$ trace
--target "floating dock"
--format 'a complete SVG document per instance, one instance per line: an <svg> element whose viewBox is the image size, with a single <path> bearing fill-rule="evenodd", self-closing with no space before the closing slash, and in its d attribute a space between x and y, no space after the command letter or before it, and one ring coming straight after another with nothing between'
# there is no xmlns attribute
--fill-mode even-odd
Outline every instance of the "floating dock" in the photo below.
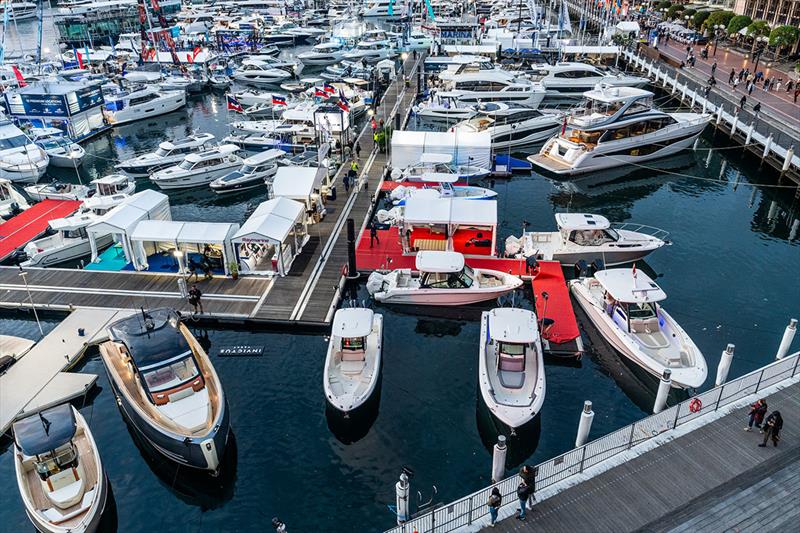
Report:
<svg viewBox="0 0 800 533"><path fill-rule="evenodd" d="M4 223L0 224L0 261L5 260L17 250L23 247L29 242L45 233L51 220L67 217L78 210L82 202L75 200L52 200L48 199L37 203Z"/></svg>

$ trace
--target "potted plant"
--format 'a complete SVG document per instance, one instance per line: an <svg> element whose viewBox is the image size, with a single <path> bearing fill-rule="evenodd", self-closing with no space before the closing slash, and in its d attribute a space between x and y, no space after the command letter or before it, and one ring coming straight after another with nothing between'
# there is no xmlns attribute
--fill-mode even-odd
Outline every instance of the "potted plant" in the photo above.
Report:
<svg viewBox="0 0 800 533"><path fill-rule="evenodd" d="M228 266L231 277L233 280L237 280L239 276L238 263L234 261L231 261Z"/></svg>

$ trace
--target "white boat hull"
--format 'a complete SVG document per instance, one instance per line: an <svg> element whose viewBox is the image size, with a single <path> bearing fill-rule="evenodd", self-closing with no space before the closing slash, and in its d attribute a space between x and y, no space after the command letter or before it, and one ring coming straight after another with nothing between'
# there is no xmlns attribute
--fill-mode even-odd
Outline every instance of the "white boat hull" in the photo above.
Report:
<svg viewBox="0 0 800 533"><path fill-rule="evenodd" d="M216 179L225 175L241 166L241 160L235 164L218 169L201 173L183 174L179 176L162 179L158 179L155 173L150 179L160 188L165 190L174 189L182 189L198 187L208 185Z"/></svg>
<svg viewBox="0 0 800 533"><path fill-rule="evenodd" d="M120 125L169 113L177 110L185 106L186 102L186 91L171 91L163 94L159 99L142 104L134 105L112 113L112 118L111 122L115 125Z"/></svg>
<svg viewBox="0 0 800 533"><path fill-rule="evenodd" d="M36 253L21 264L24 267L32 266L41 267L46 267L86 257L92 253L90 244L88 239L70 239L60 246L48 249L44 249ZM100 251L111 245L113 241L113 236L109 234L96 238L97 248Z"/></svg>
<svg viewBox="0 0 800 533"><path fill-rule="evenodd" d="M381 315L377 314L373 317L372 332L367 338L367 350L373 350L371 357L367 355L367 363L360 373L349 376L342 374L340 370L334 363L334 345L329 344L325 365L326 373L324 381L324 390L327 402L336 410L344 414L349 414L363 406L374 394L379 380L382 363L382 349L383 321ZM331 343L340 341L340 337L332 336ZM366 381L366 387L359 386Z"/></svg>

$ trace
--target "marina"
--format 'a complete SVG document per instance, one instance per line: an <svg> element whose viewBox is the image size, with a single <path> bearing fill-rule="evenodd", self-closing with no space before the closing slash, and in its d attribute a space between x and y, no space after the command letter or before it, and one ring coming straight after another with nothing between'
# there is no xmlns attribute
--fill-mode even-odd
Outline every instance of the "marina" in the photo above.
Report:
<svg viewBox="0 0 800 533"><path fill-rule="evenodd" d="M704 70L679 67L680 47L663 46L663 12L564 1L454 4L390 2L365 3L123 4L105 13L100 2L7 11L0 50L0 215L0 423L0 476L10 497L0 516L11 528L62 532L66 523L87 531L205 530L473 532L489 526L493 490L501 497L497 527L502 530L605 531L704 530L712 526L780 531L792 518L738 513L748 493L758 505L787 505L796 468L797 361L795 284L786 267L796 261L800 225L792 102L770 94L754 99L775 113L736 108L735 86L704 90ZM758 399L768 402L769 422L782 410L780 441L741 429ZM523 521L518 515L518 486L533 468L537 500Z"/></svg>

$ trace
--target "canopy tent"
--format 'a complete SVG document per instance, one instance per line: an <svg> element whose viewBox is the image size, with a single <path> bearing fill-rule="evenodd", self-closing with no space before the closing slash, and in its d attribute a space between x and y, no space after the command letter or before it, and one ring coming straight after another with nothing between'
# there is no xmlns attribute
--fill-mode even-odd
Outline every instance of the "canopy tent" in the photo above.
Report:
<svg viewBox="0 0 800 533"><path fill-rule="evenodd" d="M437 250L436 243L445 240L445 250L484 255L488 255L475 249L480 248L494 256L496 246L497 202L493 200L468 200L455 198L434 198L413 196L406 201L403 217L403 246L405 251L425 249L428 245ZM488 232L491 236L484 236L484 232Z"/></svg>
<svg viewBox="0 0 800 533"><path fill-rule="evenodd" d="M302 202L307 211L320 212L324 209L324 200L320 190L328 170L324 167L303 167L288 166L279 167L271 185L271 197L276 198L281 197Z"/></svg>
<svg viewBox="0 0 800 533"><path fill-rule="evenodd" d="M262 203L258 207L232 237L231 242L238 247L239 263L243 273L250 273L271 275L277 273L283 277L287 274L295 257L299 254L308 238L304 215L305 209L302 203L283 197L277 197Z"/></svg>
<svg viewBox="0 0 800 533"><path fill-rule="evenodd" d="M393 131L391 145L391 164L393 168L403 169L423 161L423 154L447 154L452 156L452 165L472 165L491 169L491 135L488 131L480 132L432 132L410 131Z"/></svg>

